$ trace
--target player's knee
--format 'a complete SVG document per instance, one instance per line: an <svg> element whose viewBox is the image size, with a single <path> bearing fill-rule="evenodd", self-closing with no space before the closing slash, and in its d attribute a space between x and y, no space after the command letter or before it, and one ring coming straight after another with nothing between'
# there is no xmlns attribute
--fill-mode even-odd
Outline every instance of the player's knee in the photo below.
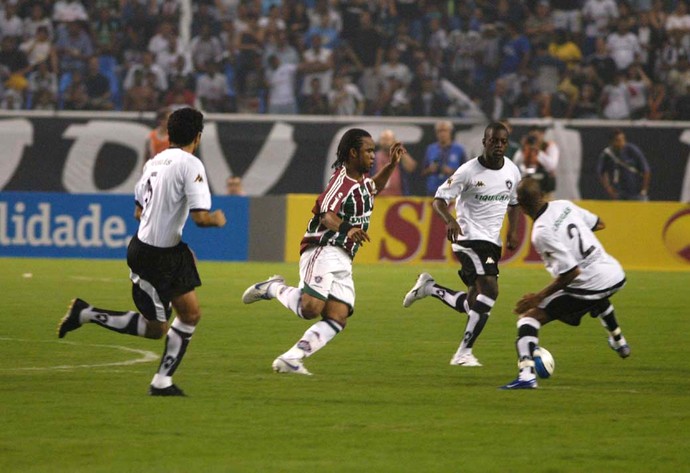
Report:
<svg viewBox="0 0 690 473"><path fill-rule="evenodd" d="M168 327L168 323L152 322L150 320L146 327L145 334L145 338L154 339L160 339L167 333Z"/></svg>
<svg viewBox="0 0 690 473"><path fill-rule="evenodd" d="M310 296L304 293L301 298L300 307L300 314L302 318L310 320L319 317L322 313L325 306L325 302L320 299Z"/></svg>

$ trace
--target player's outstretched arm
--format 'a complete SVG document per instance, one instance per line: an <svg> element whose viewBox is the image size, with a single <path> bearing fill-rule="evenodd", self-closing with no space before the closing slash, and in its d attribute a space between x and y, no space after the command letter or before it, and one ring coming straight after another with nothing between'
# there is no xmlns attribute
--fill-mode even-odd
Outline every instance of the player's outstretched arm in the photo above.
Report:
<svg viewBox="0 0 690 473"><path fill-rule="evenodd" d="M226 218L224 212L221 210L216 210L212 212L205 210L194 210L190 212L191 216L196 225L200 227L223 227L226 223Z"/></svg>
<svg viewBox="0 0 690 473"><path fill-rule="evenodd" d="M579 267L577 265L568 271L560 275L537 294L531 293L526 294L515 304L514 313L518 314L522 314L526 312L530 309L538 306L540 302L547 297L564 288L574 280L581 272Z"/></svg>

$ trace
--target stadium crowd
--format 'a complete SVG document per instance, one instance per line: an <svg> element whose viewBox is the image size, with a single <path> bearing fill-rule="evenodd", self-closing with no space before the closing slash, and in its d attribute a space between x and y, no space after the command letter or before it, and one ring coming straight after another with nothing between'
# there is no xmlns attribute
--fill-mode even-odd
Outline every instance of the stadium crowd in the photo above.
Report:
<svg viewBox="0 0 690 473"><path fill-rule="evenodd" d="M0 109L153 111L165 106L195 105L208 112L333 114L340 115L470 117L482 113L490 119L542 117L677 120L690 120L690 12L684 0L205 0L2 0L0 15Z"/></svg>

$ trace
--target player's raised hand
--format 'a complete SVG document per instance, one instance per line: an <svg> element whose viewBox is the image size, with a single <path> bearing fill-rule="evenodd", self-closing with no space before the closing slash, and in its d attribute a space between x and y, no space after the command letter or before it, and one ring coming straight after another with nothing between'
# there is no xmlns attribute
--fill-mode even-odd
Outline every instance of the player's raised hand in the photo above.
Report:
<svg viewBox="0 0 690 473"><path fill-rule="evenodd" d="M391 146L389 154L391 159L391 162L396 165L399 163L403 155L407 152L402 143L400 142L396 142Z"/></svg>
<svg viewBox="0 0 690 473"><path fill-rule="evenodd" d="M463 233L458 223L455 219L451 219L447 224L447 238L450 242L454 242L458 241L459 237L463 235Z"/></svg>
<svg viewBox="0 0 690 473"><path fill-rule="evenodd" d="M514 313L518 314L522 314L533 308L538 306L541 301L540 297L534 293L529 293L524 295L517 303L514 309Z"/></svg>
<svg viewBox="0 0 690 473"><path fill-rule="evenodd" d="M358 227L353 227L347 232L347 237L362 246L365 242L370 242L370 238L367 232L365 232L362 228Z"/></svg>

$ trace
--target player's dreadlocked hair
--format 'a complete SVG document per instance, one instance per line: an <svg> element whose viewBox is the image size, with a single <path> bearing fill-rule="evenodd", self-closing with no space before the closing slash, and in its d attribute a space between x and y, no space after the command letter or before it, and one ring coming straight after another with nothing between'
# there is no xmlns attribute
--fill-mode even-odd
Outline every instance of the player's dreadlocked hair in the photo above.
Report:
<svg viewBox="0 0 690 473"><path fill-rule="evenodd" d="M370 133L362 129L354 128L349 130L342 136L337 149L337 160L333 163L332 168L338 168L344 165L349 155L350 148L354 148L359 150L362 145L362 137L371 137Z"/></svg>

